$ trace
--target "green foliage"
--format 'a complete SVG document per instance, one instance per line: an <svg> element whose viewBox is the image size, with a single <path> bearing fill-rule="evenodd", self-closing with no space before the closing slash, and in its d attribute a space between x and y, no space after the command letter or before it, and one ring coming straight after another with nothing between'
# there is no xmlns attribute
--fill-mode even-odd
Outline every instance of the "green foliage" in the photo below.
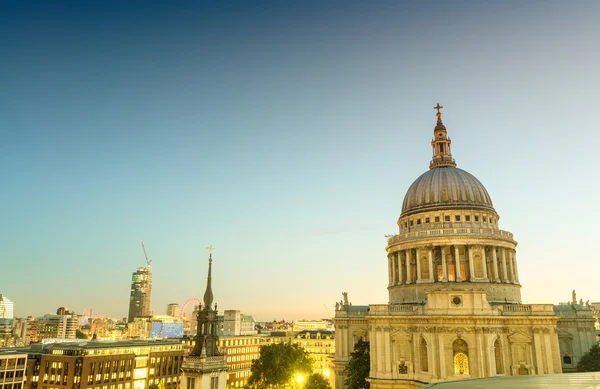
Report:
<svg viewBox="0 0 600 389"><path fill-rule="evenodd" d="M315 373L311 375L308 378L304 387L304 389L331 389L331 386L328 380L320 374L319 373Z"/></svg>
<svg viewBox="0 0 600 389"><path fill-rule="evenodd" d="M587 353L582 356L577 366L577 371L581 372L585 372L600 371L600 345L594 344Z"/></svg>
<svg viewBox="0 0 600 389"><path fill-rule="evenodd" d="M359 339L355 345L354 350L351 354L348 364L344 370L346 377L344 384L344 389L370 389L370 384L365 379L369 377L370 369L370 342Z"/></svg>
<svg viewBox="0 0 600 389"><path fill-rule="evenodd" d="M76 329L76 338L79 339L88 339L88 336L79 329Z"/></svg>
<svg viewBox="0 0 600 389"><path fill-rule="evenodd" d="M251 375L247 383L251 387L260 389L270 387L279 388L288 385L295 385L298 373L306 376L312 373L312 361L305 349L296 344L286 343L280 343L263 346L260 350L259 358L255 359L252 363L251 368Z"/></svg>

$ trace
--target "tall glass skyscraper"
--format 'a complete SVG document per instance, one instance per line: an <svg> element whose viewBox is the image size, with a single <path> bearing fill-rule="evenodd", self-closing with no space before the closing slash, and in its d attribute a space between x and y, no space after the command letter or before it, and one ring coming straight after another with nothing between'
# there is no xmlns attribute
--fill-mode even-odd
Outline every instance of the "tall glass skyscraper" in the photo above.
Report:
<svg viewBox="0 0 600 389"><path fill-rule="evenodd" d="M0 295L0 335L6 335L12 333L12 323L14 315L14 309L13 302L1 294Z"/></svg>
<svg viewBox="0 0 600 389"><path fill-rule="evenodd" d="M149 267L140 267L132 275L132 279L130 297L130 302L128 318L128 322L133 322L136 317L145 316L150 316L151 314L150 306L152 283L152 274Z"/></svg>

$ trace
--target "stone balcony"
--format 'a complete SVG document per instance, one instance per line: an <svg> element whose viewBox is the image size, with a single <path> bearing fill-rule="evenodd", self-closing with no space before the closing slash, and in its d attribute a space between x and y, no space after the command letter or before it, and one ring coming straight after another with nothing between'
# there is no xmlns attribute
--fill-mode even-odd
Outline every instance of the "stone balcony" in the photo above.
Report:
<svg viewBox="0 0 600 389"><path fill-rule="evenodd" d="M514 242L513 234L510 232L494 228L472 227L464 227L460 228L438 228L417 230L392 236L388 238L388 246L413 240L431 237L453 237L462 236L488 238L496 238L513 241Z"/></svg>
<svg viewBox="0 0 600 389"><path fill-rule="evenodd" d="M555 316L552 304L500 304L488 306L488 309L477 309L482 315L501 316ZM428 309L427 305L413 304L374 304L370 305L369 316L425 316L433 314L437 314L436 309ZM447 314L452 314L459 315L464 314L469 315L473 315L473 308L456 308L445 310Z"/></svg>

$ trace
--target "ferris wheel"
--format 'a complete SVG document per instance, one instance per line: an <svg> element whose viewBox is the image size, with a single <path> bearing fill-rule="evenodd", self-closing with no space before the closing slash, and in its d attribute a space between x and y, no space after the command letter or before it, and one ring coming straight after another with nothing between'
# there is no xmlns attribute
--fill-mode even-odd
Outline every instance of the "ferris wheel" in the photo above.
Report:
<svg viewBox="0 0 600 389"><path fill-rule="evenodd" d="M190 303L195 303L191 306L202 305L202 301L196 298L191 298L184 303L181 310L181 317L186 316L186 310L187 308Z"/></svg>

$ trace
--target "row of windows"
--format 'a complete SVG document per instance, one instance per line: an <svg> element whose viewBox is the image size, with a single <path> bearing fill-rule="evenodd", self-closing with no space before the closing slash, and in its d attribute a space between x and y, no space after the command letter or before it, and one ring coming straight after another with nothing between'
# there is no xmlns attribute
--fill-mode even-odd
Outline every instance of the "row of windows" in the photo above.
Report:
<svg viewBox="0 0 600 389"><path fill-rule="evenodd" d="M250 353L257 353L259 352L259 348L257 347L244 347L242 348L235 348L227 349L227 354Z"/></svg>
<svg viewBox="0 0 600 389"><path fill-rule="evenodd" d="M414 227L415 221L417 225L422 225L422 220L423 219L419 218L415 220L411 220L408 222L404 221L404 227L407 228L409 224ZM454 222L462 222L462 216L460 215L454 215ZM464 215L464 222L471 222L472 220L471 215ZM451 222L451 215L444 215L444 222ZM480 216L478 215L473 215L473 222L480 222ZM434 223L441 223L441 217L439 216L434 216ZM425 217L423 222L427 224L431 222L431 217ZM481 219L483 223L488 223L488 217L486 216L482 216ZM490 217L489 220L490 223L494 224L496 221L494 218Z"/></svg>
<svg viewBox="0 0 600 389"><path fill-rule="evenodd" d="M220 347L224 346L223 345L227 346L248 345L252 345L259 344L259 339L255 338L251 338L247 339L233 339L229 340L225 339L220 340Z"/></svg>
<svg viewBox="0 0 600 389"><path fill-rule="evenodd" d="M24 372L23 370L20 370L16 371L12 371L0 372L0 380L4 379L4 378L8 379L15 378L20 378L24 376Z"/></svg>
<svg viewBox="0 0 600 389"><path fill-rule="evenodd" d="M20 383L10 383L0 384L0 389L22 389L22 383L18 382Z"/></svg>
<svg viewBox="0 0 600 389"><path fill-rule="evenodd" d="M9 369L13 368L18 365L21 366L25 364L25 358L8 358L6 359L0 359L0 369L5 369L5 368Z"/></svg>

